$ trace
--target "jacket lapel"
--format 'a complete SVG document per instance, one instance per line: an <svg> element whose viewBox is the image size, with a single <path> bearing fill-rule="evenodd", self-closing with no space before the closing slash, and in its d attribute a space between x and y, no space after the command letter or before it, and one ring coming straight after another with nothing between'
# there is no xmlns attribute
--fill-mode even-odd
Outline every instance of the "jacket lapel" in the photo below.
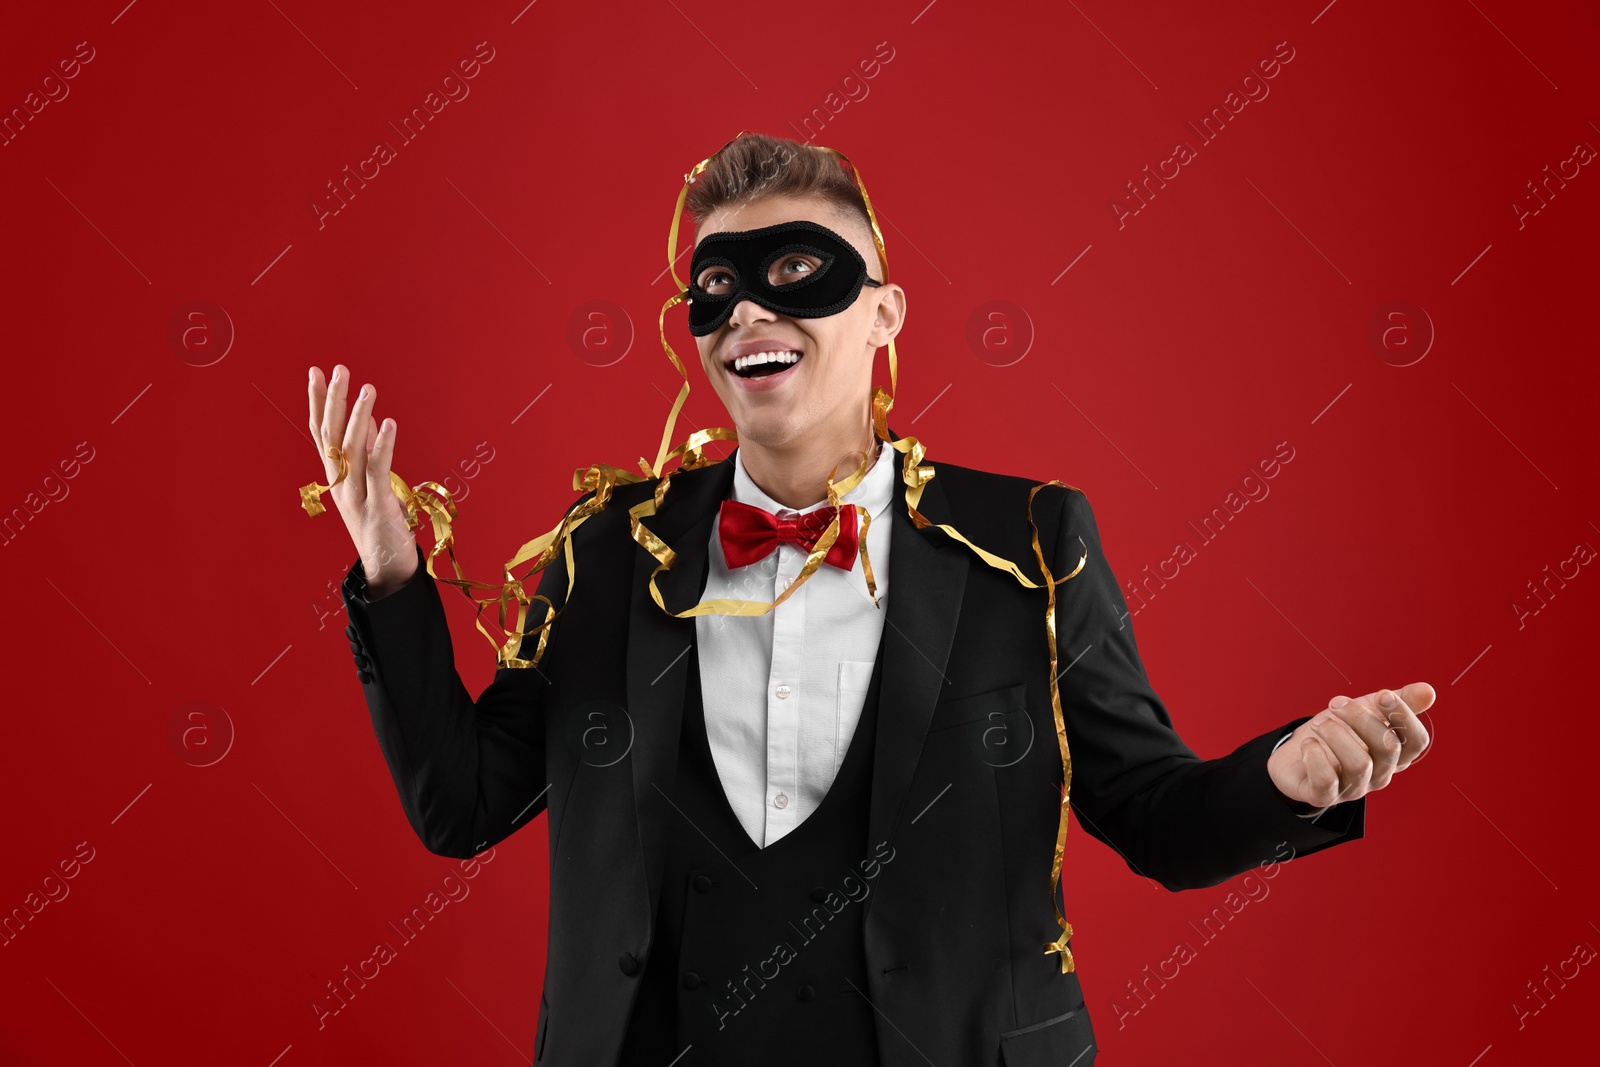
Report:
<svg viewBox="0 0 1600 1067"><path fill-rule="evenodd" d="M883 669L875 742L868 836L869 848L892 837L900 821L930 720L942 688L947 685L946 668L958 620L969 563L969 552L935 528L918 529L907 513L899 482L891 509L891 578L882 637ZM932 523L949 523L947 500L937 476L925 484L918 510ZM877 893L868 898L868 912Z"/></svg>
<svg viewBox="0 0 1600 1067"><path fill-rule="evenodd" d="M906 512L901 475L905 456L889 449L881 458L896 463L895 496L889 507L892 587L886 591L886 615L882 638L883 672L874 750L868 841L872 844L890 839L901 818L928 725L943 686L969 565L969 554L940 531L918 528ZM672 808L656 800L657 783L671 782L677 760L689 656L695 654L695 620L670 618L651 599L647 585L656 560L641 548L636 555L627 660L627 689L634 736L632 765L634 790L650 888L652 920L658 903L666 824ZM735 458L691 471L675 473L659 513L641 521L675 551L673 567L658 577L657 584L669 612L682 612L700 601L709 567L709 542L719 505L731 490ZM950 522L948 503L937 476L925 485L918 510L933 524Z"/></svg>
<svg viewBox="0 0 1600 1067"><path fill-rule="evenodd" d="M677 817L663 795L675 776L689 656L695 655L696 627L695 618L672 618L656 605L648 590L649 579L659 562L645 549L636 546L627 652L628 713L633 727L632 768L634 795L650 893L650 916L652 924L657 910L668 817ZM675 614L693 607L701 597L709 567L708 545L720 502L730 494L734 470L732 458L690 471L675 472L658 513L640 521L674 551L673 567L658 576L657 585L667 610Z"/></svg>

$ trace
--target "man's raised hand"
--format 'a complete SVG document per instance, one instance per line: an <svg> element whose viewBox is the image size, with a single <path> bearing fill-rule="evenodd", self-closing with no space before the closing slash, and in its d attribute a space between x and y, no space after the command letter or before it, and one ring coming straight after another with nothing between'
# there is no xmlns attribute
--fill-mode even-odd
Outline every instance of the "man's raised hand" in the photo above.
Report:
<svg viewBox="0 0 1600 1067"><path fill-rule="evenodd" d="M375 600L407 583L418 568L415 536L407 524L405 511L389 483L397 426L391 417L379 427L373 416L376 388L364 384L346 419L346 401L350 372L342 363L334 367L331 383L325 385L319 367L309 367L310 426L329 485L339 476L339 462L325 451L330 444L341 446L350 465L345 478L329 491L360 555L367 582L367 600Z"/></svg>
<svg viewBox="0 0 1600 1067"><path fill-rule="evenodd" d="M1418 715L1431 707L1437 695L1431 685L1418 681L1398 690L1382 690L1354 699L1337 695L1327 707L1298 728L1269 756L1268 769L1273 783L1288 798L1320 808L1359 797L1387 786L1395 774L1413 764L1427 748L1431 740ZM1392 697L1393 706L1384 704Z"/></svg>

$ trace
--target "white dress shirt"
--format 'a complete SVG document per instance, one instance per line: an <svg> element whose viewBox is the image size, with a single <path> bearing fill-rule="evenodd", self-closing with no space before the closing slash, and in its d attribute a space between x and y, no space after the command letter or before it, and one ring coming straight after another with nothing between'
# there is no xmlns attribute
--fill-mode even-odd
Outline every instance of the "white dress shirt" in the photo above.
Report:
<svg viewBox="0 0 1600 1067"><path fill-rule="evenodd" d="M881 608L872 603L858 557L848 572L825 562L782 604L760 616L701 615L696 620L702 699L709 744L726 797L752 842L764 849L794 829L818 808L838 772L860 718L882 634L889 582L890 504L897 481L896 452L879 444L879 454L859 484L840 500L862 505L871 517L866 544ZM784 542L760 561L735 570L728 567L714 521L710 541L708 577L703 597L772 601L794 582L807 555L798 545ZM798 511L781 506L758 487L745 470L742 449L735 452L731 499L783 515L806 514L826 505L826 498Z"/></svg>

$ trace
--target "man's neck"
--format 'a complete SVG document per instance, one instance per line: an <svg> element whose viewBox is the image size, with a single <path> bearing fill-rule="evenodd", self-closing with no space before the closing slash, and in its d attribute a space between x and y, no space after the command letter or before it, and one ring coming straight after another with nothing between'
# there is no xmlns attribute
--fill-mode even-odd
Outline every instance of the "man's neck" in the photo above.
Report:
<svg viewBox="0 0 1600 1067"><path fill-rule="evenodd" d="M829 472L833 471L836 484L848 478L860 458L859 452L866 452L876 462L882 449L868 426L863 440L846 445L836 438L812 445L801 444L789 449L773 450L752 442L740 441L739 453L746 471L761 490L783 507L797 511L826 500Z"/></svg>

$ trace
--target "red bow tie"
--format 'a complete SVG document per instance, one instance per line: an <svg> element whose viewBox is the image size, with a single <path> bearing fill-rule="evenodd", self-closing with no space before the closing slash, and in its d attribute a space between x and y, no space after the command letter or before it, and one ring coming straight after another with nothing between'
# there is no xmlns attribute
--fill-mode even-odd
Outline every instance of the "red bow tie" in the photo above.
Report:
<svg viewBox="0 0 1600 1067"><path fill-rule="evenodd" d="M824 558L824 562L848 571L853 568L858 549L857 517L854 507L825 506L804 514L781 518L761 508L725 498L719 511L718 530L723 552L729 566L735 568L755 563L770 554L780 542L794 543L809 554L838 511L840 518L839 534Z"/></svg>

